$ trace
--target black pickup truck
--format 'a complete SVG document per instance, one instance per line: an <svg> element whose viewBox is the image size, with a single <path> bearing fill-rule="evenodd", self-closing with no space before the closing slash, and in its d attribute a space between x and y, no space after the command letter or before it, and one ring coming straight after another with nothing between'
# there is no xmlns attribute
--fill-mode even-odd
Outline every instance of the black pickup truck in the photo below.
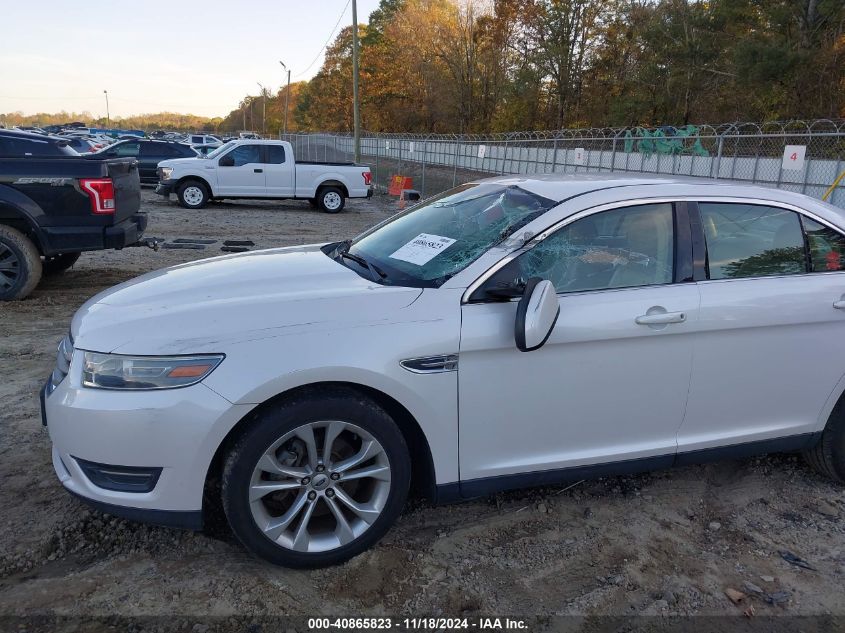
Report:
<svg viewBox="0 0 845 633"><path fill-rule="evenodd" d="M43 274L59 273L73 265L83 251L122 248L139 242L147 223L146 214L138 213L140 206L140 186L137 160L131 159L100 159L84 158L68 147L66 139L12 130L0 130L0 301L22 299L33 290Z"/></svg>

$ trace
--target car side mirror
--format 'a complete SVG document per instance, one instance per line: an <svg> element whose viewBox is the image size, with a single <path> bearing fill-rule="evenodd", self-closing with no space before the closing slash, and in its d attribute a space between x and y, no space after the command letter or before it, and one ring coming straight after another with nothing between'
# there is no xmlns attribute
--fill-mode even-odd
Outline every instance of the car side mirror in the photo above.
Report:
<svg viewBox="0 0 845 633"><path fill-rule="evenodd" d="M558 299L554 286L550 281L535 277L526 282L525 289L517 307L515 323L515 340L517 348L523 352L533 351L543 346L548 339L556 323L560 310Z"/></svg>
<svg viewBox="0 0 845 633"><path fill-rule="evenodd" d="M230 156L224 156L219 159L218 165L221 167L233 167L235 164L234 157Z"/></svg>

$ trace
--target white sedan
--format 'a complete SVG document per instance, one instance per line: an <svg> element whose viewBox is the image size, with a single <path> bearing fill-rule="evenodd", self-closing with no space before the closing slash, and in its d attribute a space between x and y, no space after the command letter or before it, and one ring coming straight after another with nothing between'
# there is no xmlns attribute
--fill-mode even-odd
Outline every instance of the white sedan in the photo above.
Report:
<svg viewBox="0 0 845 633"><path fill-rule="evenodd" d="M205 515L221 507L238 539L251 551L277 564L308 567L338 563L373 545L399 516L411 486L441 502L474 497L506 489L775 451L804 451L817 469L841 482L845 477L845 220L842 210L798 194L725 182L612 175L595 176L504 177L465 184L404 211L351 241L253 252L188 263L142 276L95 296L78 311L60 348L56 369L42 392L43 416L53 442L53 466L66 489L108 513L161 524L200 528Z"/></svg>

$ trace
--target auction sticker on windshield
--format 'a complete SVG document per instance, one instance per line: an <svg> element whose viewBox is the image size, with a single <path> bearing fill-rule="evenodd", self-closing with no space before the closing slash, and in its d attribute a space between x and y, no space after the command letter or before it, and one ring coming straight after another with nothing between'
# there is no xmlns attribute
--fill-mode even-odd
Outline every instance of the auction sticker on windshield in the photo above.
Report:
<svg viewBox="0 0 845 633"><path fill-rule="evenodd" d="M424 265L444 250L456 242L456 240L451 238L429 234L422 233L395 251L388 257L419 265Z"/></svg>

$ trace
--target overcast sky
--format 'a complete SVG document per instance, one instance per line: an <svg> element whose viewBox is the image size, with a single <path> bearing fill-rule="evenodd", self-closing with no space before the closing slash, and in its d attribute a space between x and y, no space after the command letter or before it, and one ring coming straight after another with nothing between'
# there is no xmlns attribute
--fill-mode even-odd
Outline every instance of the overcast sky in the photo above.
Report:
<svg viewBox="0 0 845 633"><path fill-rule="evenodd" d="M245 94L259 94L258 81L275 92L287 78L278 61L282 60L292 69L292 82L312 77L319 69L323 55L309 68L343 12L348 0L143 0L133 3L111 0L87 0L78 3L55 0L30 0L5 4L2 11L3 34L0 40L0 112L22 111L27 114L65 110L105 115L104 90L108 90L111 116L168 111L225 117ZM378 0L358 0L358 19L363 23L378 5ZM351 22L351 4L346 10L338 30Z"/></svg>

